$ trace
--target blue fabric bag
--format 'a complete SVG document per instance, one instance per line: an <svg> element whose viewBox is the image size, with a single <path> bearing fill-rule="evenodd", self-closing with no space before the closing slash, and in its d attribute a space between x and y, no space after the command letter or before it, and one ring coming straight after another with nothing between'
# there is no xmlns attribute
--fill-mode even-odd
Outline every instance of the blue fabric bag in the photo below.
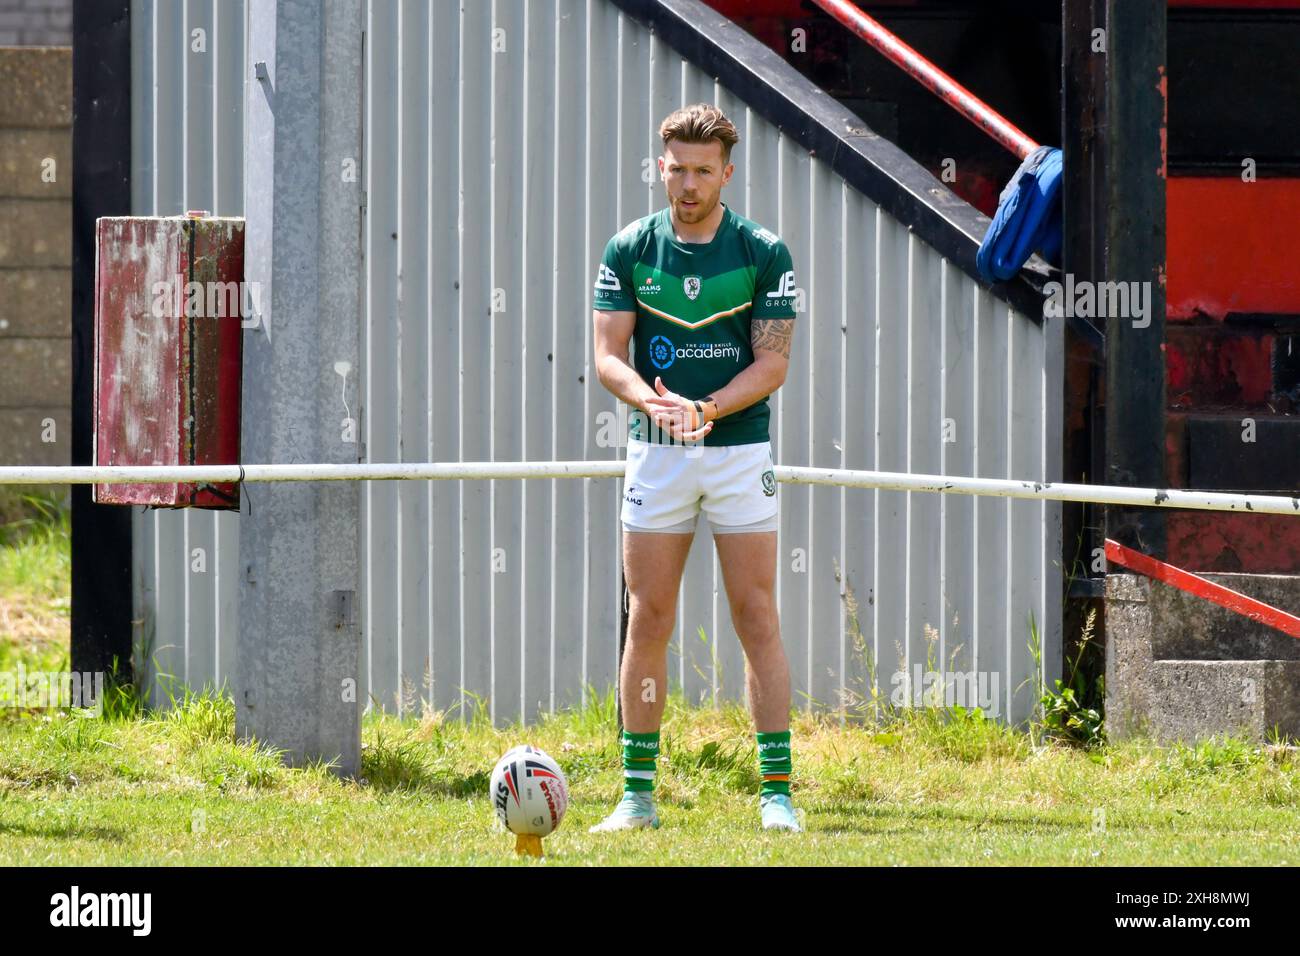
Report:
<svg viewBox="0 0 1300 956"><path fill-rule="evenodd" d="M999 205L977 254L977 269L988 282L1005 281L1014 277L1036 249L1046 261L1059 266L1062 238L1061 186L1062 172L1062 152L1059 148L1041 146L1028 155L1000 195Z"/></svg>

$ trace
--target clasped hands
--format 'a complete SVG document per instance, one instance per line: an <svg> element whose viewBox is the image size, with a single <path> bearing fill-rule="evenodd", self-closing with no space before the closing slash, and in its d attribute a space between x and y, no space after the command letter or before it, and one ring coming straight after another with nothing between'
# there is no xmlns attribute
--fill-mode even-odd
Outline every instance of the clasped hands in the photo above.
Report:
<svg viewBox="0 0 1300 956"><path fill-rule="evenodd" d="M703 417L697 409L695 402L669 390L657 375L654 385L657 395L646 400L646 410L655 426L668 432L674 439L685 442L701 440L713 430L713 421L707 417L716 413L717 407L713 402L702 403Z"/></svg>

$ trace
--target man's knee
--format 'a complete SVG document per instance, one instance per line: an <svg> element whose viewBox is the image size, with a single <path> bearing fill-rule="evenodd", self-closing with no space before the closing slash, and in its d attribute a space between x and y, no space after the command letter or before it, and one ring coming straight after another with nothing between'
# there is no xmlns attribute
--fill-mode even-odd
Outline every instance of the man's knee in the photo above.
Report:
<svg viewBox="0 0 1300 956"><path fill-rule="evenodd" d="M630 623L629 632L629 640L635 639L638 643L647 642L667 644L670 639L676 623L676 607L675 596L671 599L648 597L631 594L629 606Z"/></svg>
<svg viewBox="0 0 1300 956"><path fill-rule="evenodd" d="M733 624L742 641L761 640L770 639L778 634L776 606L774 596L763 591L757 591L742 596L731 602Z"/></svg>

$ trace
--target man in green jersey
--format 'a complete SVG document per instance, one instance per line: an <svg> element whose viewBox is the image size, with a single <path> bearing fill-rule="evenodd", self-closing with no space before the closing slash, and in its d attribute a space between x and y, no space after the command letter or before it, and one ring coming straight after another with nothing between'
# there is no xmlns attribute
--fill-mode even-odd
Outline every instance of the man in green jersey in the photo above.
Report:
<svg viewBox="0 0 1300 956"><path fill-rule="evenodd" d="M765 829L800 830L790 799L790 678L775 605L777 501L767 399L785 380L795 319L795 278L789 251L775 234L732 211L719 197L735 170L729 156L739 137L733 124L714 106L698 104L671 113L659 127L665 153L657 160L669 206L629 224L607 243L594 287L594 345L600 383L631 407L622 511L624 572L631 602L620 682L623 716L624 796L615 810L593 832L659 825L652 796L667 673L666 651L674 628L678 590L701 508L712 528L734 624L747 658L747 686L756 727L762 786L760 809Z"/></svg>

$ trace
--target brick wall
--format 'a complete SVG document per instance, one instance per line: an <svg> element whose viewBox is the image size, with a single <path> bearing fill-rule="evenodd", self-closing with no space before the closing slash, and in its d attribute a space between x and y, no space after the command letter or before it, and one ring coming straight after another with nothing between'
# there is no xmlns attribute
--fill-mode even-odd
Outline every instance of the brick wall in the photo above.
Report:
<svg viewBox="0 0 1300 956"><path fill-rule="evenodd" d="M0 46L71 46L72 0L0 0Z"/></svg>
<svg viewBox="0 0 1300 956"><path fill-rule="evenodd" d="M0 52L0 156L0 464L67 465L71 460L70 296L71 292L71 48L11 47ZM0 0L1 11L9 1Z"/></svg>

